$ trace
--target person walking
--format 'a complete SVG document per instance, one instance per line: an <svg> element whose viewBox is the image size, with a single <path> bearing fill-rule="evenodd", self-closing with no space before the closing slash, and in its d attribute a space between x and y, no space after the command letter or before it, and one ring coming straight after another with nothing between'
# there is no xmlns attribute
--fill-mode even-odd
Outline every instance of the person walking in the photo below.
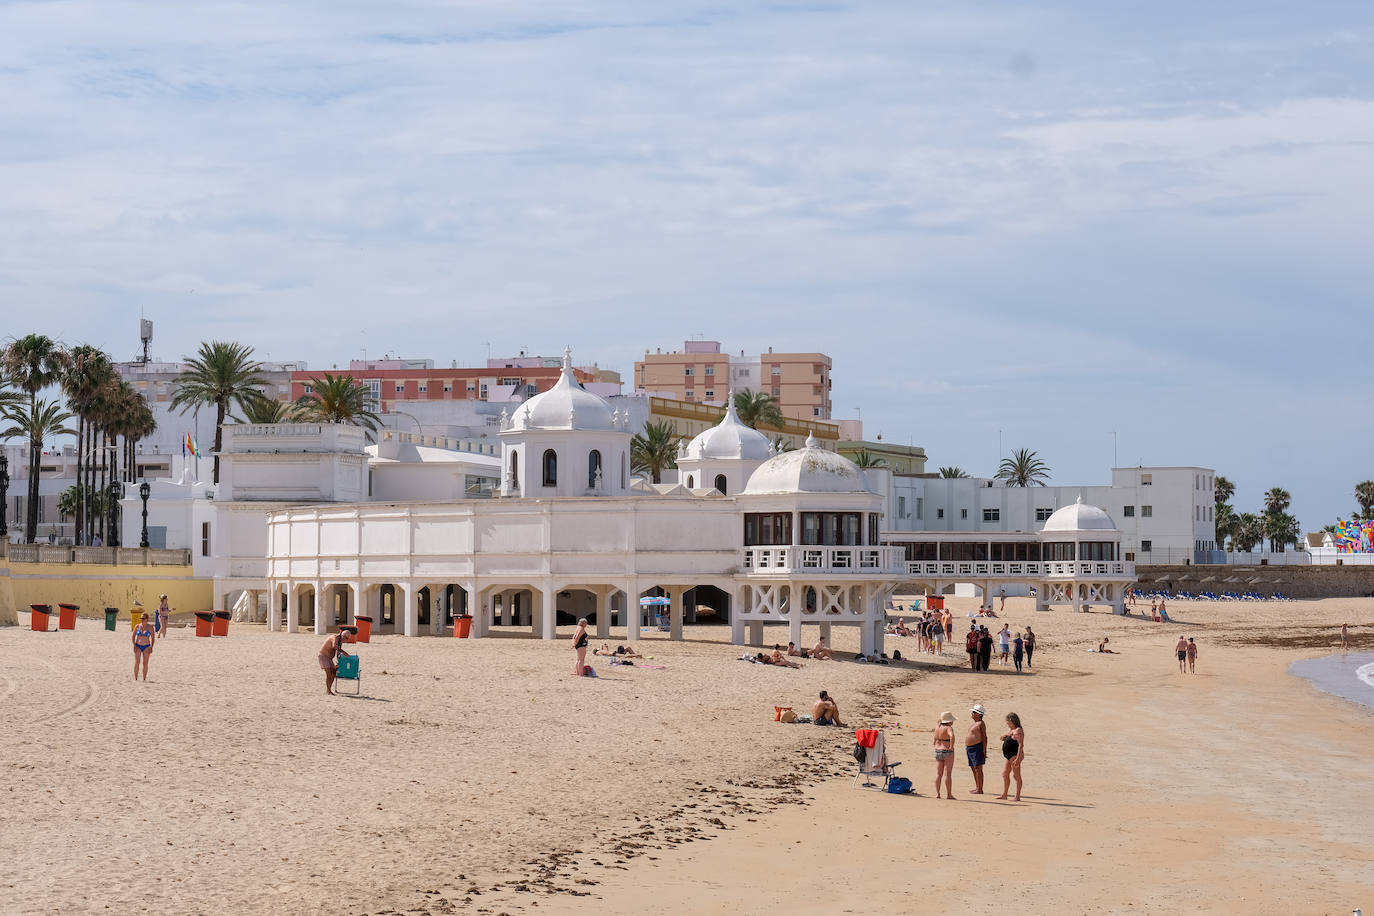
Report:
<svg viewBox="0 0 1374 916"><path fill-rule="evenodd" d="M1195 663L1197 655L1197 647L1193 638L1189 638L1186 651L1189 673L1195 673Z"/></svg>
<svg viewBox="0 0 1374 916"><path fill-rule="evenodd" d="M132 642L134 654L134 667L133 676L136 682L139 678L139 669L142 664L142 679L146 682L147 677L148 665L156 639L155 625L145 616L141 617L139 623L132 631Z"/></svg>
<svg viewBox="0 0 1374 916"><path fill-rule="evenodd" d="M999 650L999 664L1004 666L1008 663L1010 636L1009 624L1004 624L1002 629L998 632Z"/></svg>
<svg viewBox="0 0 1374 916"><path fill-rule="evenodd" d="M992 652L993 642L993 638L987 627L984 625L980 627L980 655L981 671L989 671Z"/></svg>
<svg viewBox="0 0 1374 916"><path fill-rule="evenodd" d="M1186 673L1187 648L1188 644L1186 637L1181 636L1175 647L1176 656L1179 666L1180 673Z"/></svg>
<svg viewBox="0 0 1374 916"><path fill-rule="evenodd" d="M1005 801L1008 797L1010 782L1014 778L1016 785L1015 801L1020 801L1022 788L1022 775L1021 768L1025 750L1025 734L1019 717L1015 712L1007 713L1006 722L1010 730L1002 736L1002 750L1005 761L1003 773L1004 791L998 798Z"/></svg>
<svg viewBox="0 0 1374 916"><path fill-rule="evenodd" d="M585 660L589 641L587 631L588 619L579 617L578 627L574 636L573 645L576 655L575 675L580 677L586 674Z"/></svg>
<svg viewBox="0 0 1374 916"><path fill-rule="evenodd" d="M952 776L955 734L951 724L956 720L951 712L945 711L940 718L939 723L935 729L933 741L937 771L935 780L936 798L940 798L940 787L943 780L947 800L952 800Z"/></svg>
<svg viewBox="0 0 1374 916"><path fill-rule="evenodd" d="M1012 656L1017 673L1022 673L1022 666L1024 642L1022 634L1018 631L1013 640L1013 651Z"/></svg>
<svg viewBox="0 0 1374 916"><path fill-rule="evenodd" d="M987 756L987 736L984 707L980 704L974 704L971 711L973 722L965 739L966 757L976 785L971 794L984 794L984 768Z"/></svg>
<svg viewBox="0 0 1374 916"><path fill-rule="evenodd" d="M1036 638L1031 626L1027 625L1025 632L1025 661L1028 668L1033 666L1032 661Z"/></svg>
<svg viewBox="0 0 1374 916"><path fill-rule="evenodd" d="M975 671L980 670L980 636L977 625L971 623L969 632L966 637L966 650L969 657L971 669Z"/></svg>
<svg viewBox="0 0 1374 916"><path fill-rule="evenodd" d="M1349 644L1348 633L1348 624L1343 622L1340 633L1341 647L1343 651L1348 649Z"/></svg>
<svg viewBox="0 0 1374 916"><path fill-rule="evenodd" d="M168 603L168 595L163 593L160 597L160 602L156 612L156 621L155 628L159 636L164 637L168 636L168 630L170 614L171 610Z"/></svg>

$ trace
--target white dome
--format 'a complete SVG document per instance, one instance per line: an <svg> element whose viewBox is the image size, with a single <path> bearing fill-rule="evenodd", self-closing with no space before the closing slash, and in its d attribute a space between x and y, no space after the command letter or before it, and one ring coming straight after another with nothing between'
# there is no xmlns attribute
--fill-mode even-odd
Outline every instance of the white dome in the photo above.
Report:
<svg viewBox="0 0 1374 916"><path fill-rule="evenodd" d="M871 493L865 477L856 464L841 455L817 447L813 437L808 437L806 447L777 455L764 463L751 475L744 491L745 494L809 493Z"/></svg>
<svg viewBox="0 0 1374 916"><path fill-rule="evenodd" d="M1099 507L1083 503L1080 496L1075 504L1058 509L1046 521L1043 530L1047 532L1060 531L1064 532L1083 531L1116 531L1117 527L1107 513Z"/></svg>
<svg viewBox="0 0 1374 916"><path fill-rule="evenodd" d="M510 420L509 430L538 429L593 430L614 430L618 428L610 405L606 400L584 389L574 380L570 352L565 349L562 371L559 379L551 389L532 398L516 408Z"/></svg>
<svg viewBox="0 0 1374 916"><path fill-rule="evenodd" d="M771 444L765 435L739 421L731 392L727 397L726 414L720 424L705 431L693 438L685 450L685 458L692 460L728 459L767 460L772 455Z"/></svg>

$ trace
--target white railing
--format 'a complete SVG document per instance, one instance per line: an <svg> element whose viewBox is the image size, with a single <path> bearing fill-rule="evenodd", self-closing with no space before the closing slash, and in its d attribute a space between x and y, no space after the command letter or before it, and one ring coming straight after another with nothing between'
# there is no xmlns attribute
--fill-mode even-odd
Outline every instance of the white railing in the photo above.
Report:
<svg viewBox="0 0 1374 916"><path fill-rule="evenodd" d="M901 575L903 571L903 549L899 547L867 546L826 547L812 546L781 546L777 547L744 547L741 552L741 570L747 573L771 574L803 572L873 575Z"/></svg>
<svg viewBox="0 0 1374 916"><path fill-rule="evenodd" d="M1060 579L1092 578L1135 579L1135 563L1123 561L906 561L905 566L907 576L926 578L983 578L1009 580L1020 578L1053 580Z"/></svg>
<svg viewBox="0 0 1374 916"><path fill-rule="evenodd" d="M386 430L382 435L383 440L395 439L396 441L446 450L494 456L500 454L500 444L473 438L454 438L445 436L427 435Z"/></svg>

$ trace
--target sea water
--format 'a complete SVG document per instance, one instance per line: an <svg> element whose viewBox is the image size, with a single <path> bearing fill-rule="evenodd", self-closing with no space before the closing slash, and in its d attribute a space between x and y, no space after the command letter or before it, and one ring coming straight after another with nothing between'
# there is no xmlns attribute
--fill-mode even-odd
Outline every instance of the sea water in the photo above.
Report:
<svg viewBox="0 0 1374 916"><path fill-rule="evenodd" d="M1374 709L1374 652L1348 652L1294 662L1290 667L1290 674L1306 678L1323 691L1352 700Z"/></svg>

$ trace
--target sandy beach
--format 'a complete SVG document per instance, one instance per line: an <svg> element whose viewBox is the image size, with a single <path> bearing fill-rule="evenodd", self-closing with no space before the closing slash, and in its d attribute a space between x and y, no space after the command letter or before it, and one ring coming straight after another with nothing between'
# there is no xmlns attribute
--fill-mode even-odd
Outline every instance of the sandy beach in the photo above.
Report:
<svg viewBox="0 0 1374 916"><path fill-rule="evenodd" d="M155 649L148 683L132 682L128 629L109 634L87 619L72 633L0 629L4 782L0 850L10 867L0 881L7 913L424 913L863 912L1231 912L1340 913L1374 905L1368 760L1374 759L1374 710L1323 692L1287 671L1293 660L1333 654L1340 622L1350 621L1357 649L1374 650L1374 600L1171 604L1173 627L1132 618L1033 612L1025 599L1009 600L1007 620L1040 634L1034 670L972 673L962 652L890 666L814 661L798 672L745 664L724 627L688 627L688 641L644 640L654 668L598 666L600 679L573 679L570 641L381 637L362 647L364 699L326 697L314 656L321 638L235 626L228 639L203 640L177 629ZM967 766L955 767L955 801L932 799L931 727L943 709L953 710L961 737L973 702L986 704L994 738L1008 709L1019 712L1027 728L1026 793L1020 805L971 795ZM847 723L883 727L919 797L896 797L853 787L852 731L773 723L774 705L806 707L821 687L837 696ZM1171 650L1181 632L1199 641L1198 675L1179 675ZM888 646L915 656L915 639L890 638ZM1088 653L1107 634L1120 655ZM973 602L954 601L957 634ZM989 766L989 786L1000 789L1000 767ZM836 648L855 651L841 627Z"/></svg>

